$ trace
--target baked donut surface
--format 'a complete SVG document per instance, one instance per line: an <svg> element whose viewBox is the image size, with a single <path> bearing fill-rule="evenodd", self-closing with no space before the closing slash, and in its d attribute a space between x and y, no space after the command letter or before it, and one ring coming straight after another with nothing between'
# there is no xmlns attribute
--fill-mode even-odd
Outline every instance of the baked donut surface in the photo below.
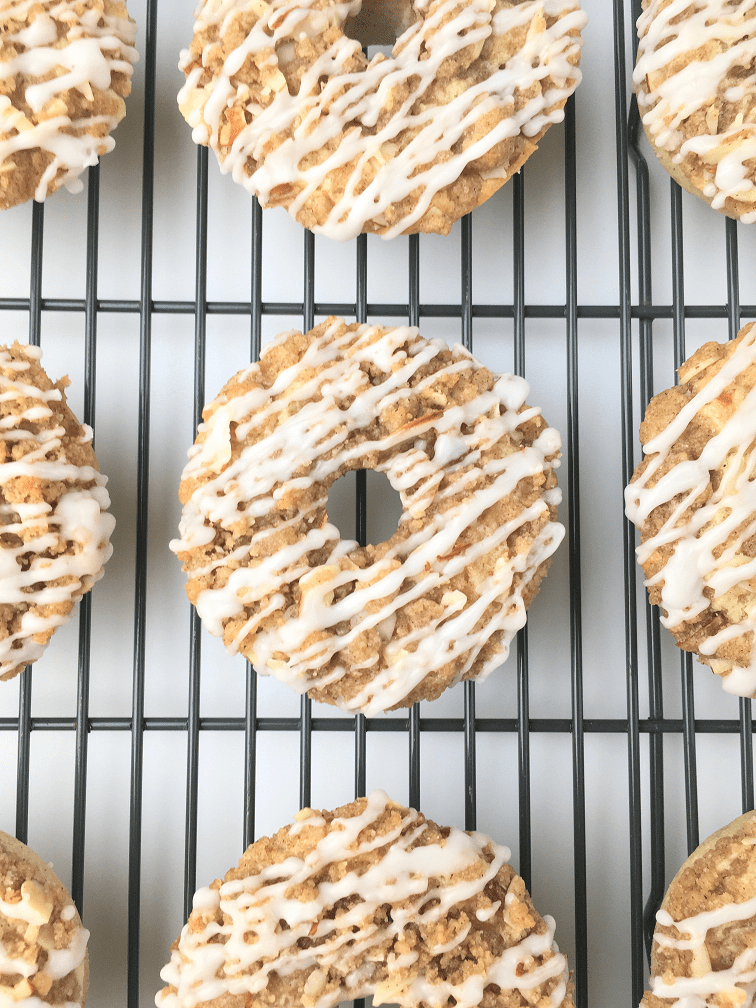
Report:
<svg viewBox="0 0 756 1008"><path fill-rule="evenodd" d="M415 328L350 324L332 317L308 333L284 332L264 348L261 359L233 377L207 409L178 492L184 506L179 540L172 543L188 575L187 592L209 632L223 637L227 650L245 654L261 674L271 674L312 698L368 714L437 697L446 687L467 678L483 678L506 657L511 637L525 623L525 612L565 531L556 518L559 436L525 400L528 383L509 374L497 378L459 345L450 350L442 340L424 340ZM397 531L382 544L363 546L342 539L326 512L328 488L347 471L367 468L384 472L401 497L403 512Z"/></svg>
<svg viewBox="0 0 756 1008"><path fill-rule="evenodd" d="M80 424L66 404L67 377L53 384L40 365L41 351L35 347L15 343L11 348L0 347L0 679L10 679L41 656L56 627L68 620L77 598L89 590L102 575L104 565L112 551L109 540L115 521L105 510L110 502L91 444L92 428Z"/></svg>
<svg viewBox="0 0 756 1008"><path fill-rule="evenodd" d="M657 156L676 181L690 192L703 198L715 209L746 223L756 222L756 6L746 0L692 0L684 5L677 0L643 0L643 11L638 21L639 49L633 79L644 129Z"/></svg>
<svg viewBox="0 0 756 1008"><path fill-rule="evenodd" d="M273 1004L286 1008L330 1008L339 1002L372 994L374 1005L397 1003L402 1006L513 1008L572 1008L573 998L565 959L553 942L554 920L538 915L522 880L507 863L510 852L484 835L440 827L378 791L334 811L301 810L294 824L249 846L236 868L195 894L192 913L161 976L169 984L155 999L159 1008L253 1008Z"/></svg>
<svg viewBox="0 0 756 1008"><path fill-rule="evenodd" d="M207 0L198 8L193 40L179 62L188 77L178 102L197 142L212 147L223 169L268 207L282 206L305 227L343 241L365 231L387 237L418 232L448 233L454 222L491 196L524 162L552 122L562 121L564 104L579 82L580 31L587 21L576 0L399 0L390 6L392 22L400 34L389 57L380 52L368 60L359 42L344 33L360 10L360 0Z"/></svg>
<svg viewBox="0 0 756 1008"><path fill-rule="evenodd" d="M658 913L651 958L651 991L645 994L641 1003L642 1008L671 1008L675 1005L691 1008L750 1008L756 988L756 813L748 812L709 837L688 858L671 883Z"/></svg>
<svg viewBox="0 0 756 1008"><path fill-rule="evenodd" d="M742 696L756 696L756 652L753 641L756 628L756 328L751 322L730 343L706 343L679 368L680 384L657 395L649 404L640 434L646 457L637 468L626 491L627 516L642 530L637 554L644 571L651 603L661 606L663 624L672 631L680 648L692 652L722 678L724 690Z"/></svg>
<svg viewBox="0 0 756 1008"><path fill-rule="evenodd" d="M83 928L78 914L69 894L51 867L29 848L13 837L0 831L0 1007L5 1008L38 1008L49 1005L64 1008L81 1008L86 1000L88 981L87 931Z"/></svg>
<svg viewBox="0 0 756 1008"><path fill-rule="evenodd" d="M0 7L0 210L34 199L40 201L63 185L76 193L83 187L77 176L115 146L110 134L125 113L124 98L130 93L132 65L138 57L132 45L136 29L122 0L5 0Z"/></svg>

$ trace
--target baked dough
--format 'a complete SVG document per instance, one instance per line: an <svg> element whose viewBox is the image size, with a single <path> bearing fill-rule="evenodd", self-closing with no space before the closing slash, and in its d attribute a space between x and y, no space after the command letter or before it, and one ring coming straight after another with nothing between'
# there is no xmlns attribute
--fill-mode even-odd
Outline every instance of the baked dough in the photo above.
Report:
<svg viewBox="0 0 756 1008"><path fill-rule="evenodd" d="M5 0L0 6L0 210L34 199L40 201L64 185L74 193L83 188L77 176L115 146L110 134L125 113L124 98L130 93L132 65L138 57L133 44L136 28L121 0Z"/></svg>
<svg viewBox="0 0 756 1008"><path fill-rule="evenodd" d="M645 994L641 1003L642 1008L672 1008L676 1005L688 1008L750 1008L756 989L756 813L749 812L713 834L691 854L671 883L658 914L651 959L651 991Z"/></svg>
<svg viewBox="0 0 756 1008"><path fill-rule="evenodd" d="M268 207L282 206L305 227L343 241L365 231L387 237L418 232L448 233L455 221L491 196L526 161L551 123L562 121L564 104L579 82L580 31L587 21L576 0L401 0L388 5L381 0L367 0L362 15L386 20L386 7L398 36L391 55L364 56L360 42L349 37L350 19L360 12L361 0L207 0L199 6L190 50L182 52L180 67L188 75L178 101L196 142L212 147L223 169Z"/></svg>
<svg viewBox="0 0 756 1008"><path fill-rule="evenodd" d="M260 1008L330 1008L341 1001L373 994L373 1004L398 1003L403 1008L456 1006L460 1008L572 1008L573 998L566 963L553 941L554 920L538 915L522 880L507 863L510 852L484 835L441 827L377 792L334 811L301 810L294 824L249 846L236 868L195 894L192 915L172 949L171 961L160 975L169 985L155 999L159 1008Z"/></svg>
<svg viewBox="0 0 756 1008"><path fill-rule="evenodd" d="M67 377L53 384L40 365L41 351L37 347L15 344L10 348L0 347L0 679L10 679L40 657L56 627L68 620L76 599L89 590L102 575L104 565L112 551L109 540L115 521L105 510L110 502L91 444L92 429L79 423L66 404Z"/></svg>
<svg viewBox="0 0 756 1008"><path fill-rule="evenodd" d="M756 627L756 328L752 322L731 343L707 343L679 368L680 384L657 395L649 404L640 434L646 457L638 467L626 491L627 515L642 531L638 557L646 575L650 601L661 606L663 624L672 631L680 648L693 653L723 679L724 690L742 696L756 696L756 651L753 644Z"/></svg>
<svg viewBox="0 0 756 1008"><path fill-rule="evenodd" d="M70 896L50 866L29 848L13 837L0 831L0 1008L40 1008L47 1005L63 1008L80 1008L86 1000L88 981L87 931L83 928Z"/></svg>
<svg viewBox="0 0 756 1008"><path fill-rule="evenodd" d="M657 157L677 182L690 192L706 200L716 210L747 223L756 222L756 4L726 0L692 0L684 5L677 0L643 0L643 12L638 21L639 46L637 63L633 78L644 129Z"/></svg>
<svg viewBox="0 0 756 1008"><path fill-rule="evenodd" d="M228 651L245 654L261 674L271 674L312 698L369 715L438 696L445 688L464 679L482 678L506 658L511 637L525 623L525 612L565 531L554 519L559 496L555 473L561 443L557 432L547 426L538 409L524 405L528 383L510 374L497 378L459 345L450 350L442 340L424 340L416 328L358 325L332 317L305 335L296 331L281 334L264 349L261 360L235 375L207 408L181 482L181 539L172 543L189 577L187 593L210 632L223 637ZM342 539L325 512L329 487L345 472L367 468L383 471L402 498L403 514L396 533L384 543L364 547Z"/></svg>

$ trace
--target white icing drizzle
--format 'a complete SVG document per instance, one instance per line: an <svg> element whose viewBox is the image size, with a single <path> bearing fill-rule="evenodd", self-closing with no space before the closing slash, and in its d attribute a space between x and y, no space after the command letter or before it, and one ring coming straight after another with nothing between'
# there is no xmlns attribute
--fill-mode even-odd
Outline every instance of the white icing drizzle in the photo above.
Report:
<svg viewBox="0 0 756 1008"><path fill-rule="evenodd" d="M244 559L274 531L305 519L323 500L317 500L286 522L247 529L248 541L192 575L230 567L225 585L200 592L196 607L208 631L222 637L225 624L252 603L268 598L266 607L251 617L227 647L233 653L254 630L254 643L245 650L261 674L272 674L299 692L343 678L346 668L317 673L364 630L376 627L386 643L373 660L374 675L355 697L338 702L342 709L373 715L398 703L428 675L459 656L465 657L456 682L470 669L493 634L502 632L499 651L482 664L475 678L483 678L506 658L512 637L526 622L523 593L541 564L553 554L565 533L562 525L547 520L529 549L497 559L490 575L475 587L479 596L468 604L462 591L447 591L440 600L444 610L433 625L392 640L394 623L402 607L444 585L473 562L500 547L519 528L548 514L548 505L542 498L456 555L449 555L483 513L513 492L520 480L558 466L559 434L546 427L535 443L482 465L481 453L541 411L531 408L518 414L528 392L527 382L511 375L500 376L493 388L462 405L449 406L412 425L412 442L404 429L348 450L338 450L350 433L370 424L383 410L407 396L407 382L416 371L447 348L443 340L418 341L416 328L379 329L368 325L337 335L344 322L337 320L309 346L300 363L281 372L271 388L257 388L222 405L201 428L207 439L191 449L183 479L195 478L208 469L219 474L197 488L185 506L174 551L179 552L213 541L216 525L231 529L241 513L251 518L276 514L276 500L333 476L342 465L371 452L405 447L379 466L400 494L404 510L400 525L423 517L430 506L472 487L466 498L426 519L422 526L363 569L341 563L358 546L327 522L247 567ZM299 581L302 593L299 609L274 630L260 626L267 615L285 606L283 588ZM268 435L245 449L231 465L230 426L234 422L239 441L277 415L277 423ZM462 347L456 346L450 363L422 381L430 385L444 375L481 367ZM310 569L306 554L328 545L332 550L326 565ZM376 362L387 377L373 386L360 364ZM293 384L301 369L327 366L307 382ZM345 583L354 587L344 599L333 601L332 591ZM434 458L427 452L424 434L437 432ZM457 472L463 477L439 491L442 479ZM327 631L315 644L305 642L312 631ZM291 335L285 332L264 350L264 354ZM552 490L548 499L558 503L559 490ZM410 355L400 349L410 340ZM351 405L335 406L351 397Z"/></svg>
<svg viewBox="0 0 756 1008"><path fill-rule="evenodd" d="M79 192L83 185L78 178L85 168L98 162L98 155L112 150L115 141L109 135L93 136L92 129L108 134L117 126L120 115L90 115L72 121L61 96L71 89L78 89L85 98L92 99L92 86L104 91L110 89L111 73L119 72L130 76L138 55L133 45L136 29L132 20L106 13L93 5L80 14L81 0L43 0L43 4L30 0L4 0L0 12L0 28L3 32L3 41L22 48L18 54L0 62L0 80L17 75L34 79L54 73L51 79L29 83L24 92L24 98L33 113L43 113L44 118L35 123L12 104L8 95L0 95L0 167L18 151L39 149L53 155L36 188L35 199L42 202L48 194L52 183L65 186L72 192ZM11 34L2 26L9 21L24 21L31 14L32 19L26 27ZM58 45L58 26L65 26L65 45ZM65 173L55 182L60 169Z"/></svg>
<svg viewBox="0 0 756 1008"><path fill-rule="evenodd" d="M379 53L357 73L343 73L344 62L362 54L359 43L343 35L304 73L298 94L291 95L280 72L274 82L275 95L268 105L247 104L253 118L236 136L220 167L267 205L278 187L305 184L287 208L292 217L327 181L330 170L354 164L343 196L338 199L325 223L312 229L341 241L357 236L370 220L382 227L382 237L389 238L404 232L426 212L435 193L458 179L466 167L505 139L519 135L535 137L551 123L563 120L562 102L575 90L582 76L570 61L579 53L581 41L568 33L584 28L587 18L579 9L579 0L531 0L494 12L494 0L414 2L419 19L396 41L391 58ZM277 66L302 34L321 34L331 23L340 26L360 9L360 0L336 3L318 11L315 0L271 0L244 41L226 58L222 73L196 99L204 68L191 68L178 98L197 143L210 145L220 156L221 115L249 88L232 80L247 58ZM509 32L532 21L522 48L486 80L471 86L448 102L410 111L429 92L443 62L466 47ZM237 13L248 8L248 0L208 0L198 8L195 33L217 25L221 39ZM515 92L538 91L518 113L514 111L464 150L453 152L455 141L485 116L513 104ZM383 211L420 188L424 191L413 210L389 228ZM410 92L398 111L376 130L379 115L392 90L407 86ZM304 158L339 145L318 164L299 168ZM378 172L364 189L361 175L369 162ZM403 130L417 131L400 149L396 139ZM180 69L187 68L193 57L187 49L181 53ZM250 176L244 172L249 158L258 164ZM269 143L277 134L288 137L278 146ZM549 29L542 15L559 18ZM430 164L438 155L445 155L441 163ZM542 92L541 81L550 80Z"/></svg>
<svg viewBox="0 0 756 1008"><path fill-rule="evenodd" d="M710 996L726 992L739 995L736 1002L742 1008L751 1008L756 990L756 948L745 948L733 961L729 968L715 971L710 969L711 964L705 945L707 934L710 930L732 922L749 920L756 915L756 897L742 903L729 903L710 911L704 911L692 917L677 921L663 908L658 911L656 917L658 924L673 927L688 938L676 939L655 931L654 942L666 948L693 951L692 971L697 974L690 977L676 977L668 984L662 976L651 977L652 992L658 997L675 1000L673 1008L706 1008Z"/></svg>
<svg viewBox="0 0 756 1008"><path fill-rule="evenodd" d="M717 114L711 121L713 129L686 140L680 125L702 108L715 112L714 102L737 102L756 88L756 75L749 76L738 86L725 89L724 82L734 68L747 66L756 60L756 0L656 0L650 1L638 20L639 47L637 64L633 76L643 120L658 147L673 154L672 161L679 165L688 153L698 154L711 178L703 189L714 209L721 209L728 197L756 204L756 188L752 170L745 162L756 157L756 123L739 121L726 131L717 132ZM660 71L677 61L679 67L664 80L656 80ZM750 224L756 221L756 209L741 215L740 220ZM710 58L703 58L699 50L711 43L715 45ZM694 53L694 57L683 63L684 56Z"/></svg>
<svg viewBox="0 0 756 1008"><path fill-rule="evenodd" d="M270 973L285 978L295 972L315 968L308 978L318 1008L331 1008L341 1000L374 994L374 1005L396 1000L406 1008L422 1003L433 1008L442 1008L452 996L460 1008L474 1008L481 1002L486 984L527 992L555 976L561 978L551 995L551 1008L559 1008L566 992L567 964L553 941L554 921L544 916L547 928L543 934L528 934L520 943L504 950L500 958L459 984L419 977L397 980L391 976L413 963L418 955L389 953L385 964L388 978L376 984L376 964L369 954L372 947L400 937L407 926L421 917L424 925L443 919L452 907L480 893L508 860L511 852L480 833L467 834L453 828L444 844L430 843L409 848L427 828L423 823L411 829L419 816L409 808L397 829L359 843L359 834L382 816L390 800L383 791L372 792L361 815L331 821L331 829L303 859L293 855L261 869L260 874L224 883L217 889L200 889L194 906L209 913L219 906L229 923L208 922L201 931L184 926L176 949L160 976L177 991L164 990L155 997L158 1008L188 1008L227 994L259 993L267 988ZM334 882L313 880L329 865L361 856L390 844L379 860ZM299 940L312 936L312 925L327 908L350 896L359 897L332 919L320 918L315 936L326 941L313 948L300 948ZM479 863L485 850L493 854L490 864L473 879L450 878ZM340 986L319 996L329 967L339 974ZM313 898L304 902L286 895L293 885L308 885ZM391 904L390 919L382 926L371 920L380 905ZM363 963L350 972L342 967L346 955ZM555 953L539 966L532 958ZM428 879L437 879L437 887L428 888ZM208 943L214 936L221 936L221 943ZM337 932L353 928L346 936ZM440 946L431 953L442 954Z"/></svg>
<svg viewBox="0 0 756 1008"><path fill-rule="evenodd" d="M0 675L38 659L47 645L34 640L32 636L45 633L67 621L68 614L34 612L34 607L68 602L90 588L102 576L103 566L113 551L108 541L116 521L105 511L110 502L105 486L108 479L91 466L79 466L53 455L61 447L64 427L40 427L34 433L19 426L23 421L48 419L53 413L44 403L61 400L61 393L56 387L46 391L24 382L24 372L42 355L38 348L16 345L13 352L27 358L13 360L7 348L0 348L0 370L13 371L14 377L0 373L0 400L6 405L30 397L41 404L25 410L19 408L0 421L0 441L17 442L27 448L22 459L0 463L0 490L11 481L22 477L47 481L59 481L72 487L54 503L0 503L0 535L27 533L17 546L6 542L0 544L0 606L29 606L22 616L19 630L0 640ZM80 443L86 443L92 439L92 429L84 427ZM91 489L80 489L78 483L93 482ZM57 555L47 556L46 552L61 550Z"/></svg>
<svg viewBox="0 0 756 1008"><path fill-rule="evenodd" d="M683 494L679 504L657 533L636 548L641 564L663 545L672 543L673 551L663 569L644 583L648 586L661 584L662 623L670 629L695 618L710 605L716 610L718 600L730 589L756 576L756 560L741 554L741 546L756 533L756 454L750 448L756 437L756 386L747 393L719 432L706 443L698 459L688 459L677 464L653 485L648 485L697 413L715 400L756 358L756 327L751 327L738 343L732 355L660 433L644 446L644 455L654 456L640 477L628 485L625 494L627 516L640 528L653 510ZM747 666L736 666L722 678L725 691L748 697L756 693L756 603L738 621L706 639L698 648L703 655L714 655L720 644L754 630L754 643ZM683 514L709 486L711 472L724 471L719 487L712 491L710 498L683 520ZM716 558L715 553L741 525L733 542ZM711 668L719 671L715 657Z"/></svg>

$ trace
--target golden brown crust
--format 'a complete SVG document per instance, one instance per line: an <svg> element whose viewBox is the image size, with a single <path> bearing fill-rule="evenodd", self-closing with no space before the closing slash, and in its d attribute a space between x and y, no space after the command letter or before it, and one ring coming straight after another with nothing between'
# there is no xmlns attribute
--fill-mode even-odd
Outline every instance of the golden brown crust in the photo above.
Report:
<svg viewBox="0 0 756 1008"><path fill-rule="evenodd" d="M52 951L69 949L77 944L81 935L81 922L67 891L51 867L37 854L15 838L0 831L0 901L25 908L21 912L41 922L34 924L0 910L0 945L7 959L19 961L19 968L24 972L10 972L0 965L0 992L23 1004L24 998L36 997L43 1005L85 1004L88 986L88 954L84 953L83 959L75 969L62 977L52 977L44 970Z"/></svg>

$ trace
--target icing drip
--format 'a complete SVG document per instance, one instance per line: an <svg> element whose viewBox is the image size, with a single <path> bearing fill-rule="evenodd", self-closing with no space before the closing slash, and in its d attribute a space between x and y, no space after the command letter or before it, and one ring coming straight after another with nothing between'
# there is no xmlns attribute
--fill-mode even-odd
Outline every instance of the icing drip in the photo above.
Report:
<svg viewBox="0 0 756 1008"><path fill-rule="evenodd" d="M742 547L756 532L756 454L752 448L756 439L756 386L742 396L727 390L756 360L756 327L749 327L719 371L691 398L660 434L645 444L643 453L652 458L643 473L626 488L626 514L640 528L654 509L681 498L661 528L636 549L642 565L661 547L672 545L672 553L663 568L644 583L661 587L662 623L669 628L694 620L711 605L712 609L726 608L733 591L750 592L748 583L756 574L756 560L747 555ZM709 439L697 459L685 459L657 478L677 442L697 414L712 417L716 426L719 396L728 404L737 404L715 435ZM701 654L714 656L722 644L756 630L756 603L750 604L742 615L697 646ZM725 690L748 697L756 691L756 647L751 648L749 660L723 676ZM711 487L711 496L696 506L699 497L708 491L712 472L723 472L718 488ZM713 657L712 669L721 674L724 663Z"/></svg>
<svg viewBox="0 0 756 1008"><path fill-rule="evenodd" d="M3 44L14 47L0 63L0 175L17 167L12 155L37 150L51 156L33 195L39 202L62 184L75 193L83 187L78 177L86 167L97 163L99 155L112 150L115 141L108 135L123 117L123 101L111 88L111 74L118 73L130 77L138 55L133 46L136 25L127 17L108 12L95 0L19 0L5 0L0 9L0 28ZM91 111L71 119L70 93L76 91L90 104L98 98L93 89L107 94L117 113L96 115ZM17 99L11 100L15 86L14 79L33 78L22 93L26 112ZM120 5L111 5L113 10L126 10Z"/></svg>
<svg viewBox="0 0 756 1008"><path fill-rule="evenodd" d="M709 996L730 995L732 1002L728 998L720 1003L737 1005L741 1008L752 1008L756 991L756 948L747 948L735 957L728 969L712 970L706 943L708 932L729 923L749 920L756 915L756 897L742 903L731 903L676 922L664 908L658 911L656 917L658 924L676 928L683 938L675 939L656 931L653 940L662 947L683 950L694 950L690 969L695 975L688 977L675 977L670 983L662 976L651 977L653 995L674 1001L672 1008L704 1008L710 1003Z"/></svg>
<svg viewBox="0 0 756 1008"><path fill-rule="evenodd" d="M181 539L171 543L193 578L213 575L217 585L190 594L206 627L233 651L242 648L261 674L272 674L299 692L343 679L348 668L335 659L376 629L383 642L361 665L372 673L358 693L335 700L343 709L372 715L402 702L421 681L453 662L456 682L471 672L481 679L505 659L511 639L526 620L525 592L562 539L564 528L549 519L549 507L560 500L557 487L507 512L507 521L485 524L485 513L533 480L543 484L561 447L558 432L545 426L532 445L521 444L521 428L541 412L523 407L528 385L509 374L462 404L447 403L411 423L370 440L369 427L412 394L434 396L458 375L471 375L481 367L461 346L449 352L442 340L422 341L414 328L347 327L337 319L313 338L299 362L281 371L270 387L254 386L247 394L215 400L182 477L193 486L180 523ZM368 455L400 494L404 510L398 532L359 565L352 561L358 544L341 540L337 528L318 517L330 485L344 467L358 468ZM435 618L394 637L394 627L416 601L432 594L438 599ZM242 542L201 554L203 568L183 553L201 548L246 519ZM449 583L471 566L486 564L485 572L467 593ZM263 362L293 335L285 332L263 351ZM252 433L259 438L232 457L231 425L236 446ZM276 549L265 548L267 539L284 531L289 539ZM329 556L313 568L307 556L326 548ZM419 381L412 376L433 361L439 368ZM257 378L262 365L253 365L237 379ZM288 601L296 585L301 598L296 613ZM381 379L366 376L370 365L381 368ZM510 437L515 444L511 452L501 447ZM334 597L346 585L349 594Z"/></svg>
<svg viewBox="0 0 756 1008"><path fill-rule="evenodd" d="M342 26L347 17L358 13L361 1L275 0L251 5L259 19L227 57L212 83L205 65L213 47L182 52L180 66L188 75L178 101L198 143L210 145L218 154L221 168L268 206L293 198L286 209L294 217L319 194L325 193L332 204L325 223L308 224L313 230L344 241L370 228L388 239L409 229L426 213L435 195L503 141L519 135L537 139L550 123L563 121L562 105L581 80L575 64L581 44L578 34L587 21L576 0L527 0L512 7L500 7L491 0L438 0L413 4L418 19L397 41L389 58L380 53L368 62L358 43L340 32L304 72L293 94L283 73L301 41ZM445 103L434 95L433 84L460 52L471 46L482 47L488 38L520 32L521 48L484 80L476 79ZM208 0L196 11L195 36L212 29L223 45L226 33L238 32L238 17L250 7L248 0ZM240 70L246 62L268 73L263 91L252 96ZM390 225L385 213L411 196L415 204ZM508 168L490 167L483 177L508 177L520 165ZM348 175L342 194L334 193L333 177L337 171ZM236 119L226 112L235 102Z"/></svg>
<svg viewBox="0 0 756 1008"><path fill-rule="evenodd" d="M714 209L721 209L728 198L756 205L756 184L753 169L745 163L756 158L756 124L752 106L747 108L747 122L737 106L746 98L752 99L756 90L756 74L751 73L730 87L727 80L734 74L741 79L740 68L756 69L756 0L650 0L638 20L639 50L633 77L643 121L658 147L673 154L673 162L680 165L690 153L698 156L703 190ZM727 129L719 124L730 104L735 117ZM739 215L744 223L756 222L756 206ZM700 120L693 136L683 128L691 117Z"/></svg>
<svg viewBox="0 0 756 1008"><path fill-rule="evenodd" d="M405 1008L422 1004L442 1008L453 997L460 1008L476 1008L488 984L528 993L552 978L559 978L545 1003L558 1008L566 992L567 966L553 941L554 921L546 917L543 933L532 931L499 955L467 956L470 974L457 984L443 979L443 967L411 970L419 957L401 937L416 928L426 935L456 907L461 921L465 919L464 901L479 897L509 859L510 851L481 834L450 830L443 843L422 841L429 824L418 820L418 812L392 804L383 791L371 793L361 814L332 820L329 828L304 858L295 855L260 868L256 873L197 891L194 911L160 977L173 986L157 995L156 1004L162 1008L188 1008L224 995L257 994L279 980L304 980L305 1005L330 1008L341 1000L373 994L376 1005L398 1000ZM399 810L401 822L390 831L370 831L389 807ZM450 942L426 949L431 956L441 956L463 942L468 930L463 927ZM295 1003L278 987L281 1004ZM380 850L376 860L364 857ZM379 912L388 903L390 914Z"/></svg>
<svg viewBox="0 0 756 1008"><path fill-rule="evenodd" d="M105 486L107 479L90 464L77 465L66 456L82 452L79 445L89 445L92 429L83 426L78 439L52 419L60 416L62 393L55 385L46 390L26 382L27 373L40 357L38 348L16 345L10 350L0 347L0 457L6 458L0 465L0 610L4 616L6 636L0 638L0 677L8 677L40 657L54 629L68 620L75 598L87 591L102 576L103 566L113 550L108 541L115 523L111 515L104 513L110 502ZM57 482L64 487L50 503L51 486ZM95 458L89 449L85 457ZM15 621L8 617L15 610ZM55 413L48 404L56 404Z"/></svg>

